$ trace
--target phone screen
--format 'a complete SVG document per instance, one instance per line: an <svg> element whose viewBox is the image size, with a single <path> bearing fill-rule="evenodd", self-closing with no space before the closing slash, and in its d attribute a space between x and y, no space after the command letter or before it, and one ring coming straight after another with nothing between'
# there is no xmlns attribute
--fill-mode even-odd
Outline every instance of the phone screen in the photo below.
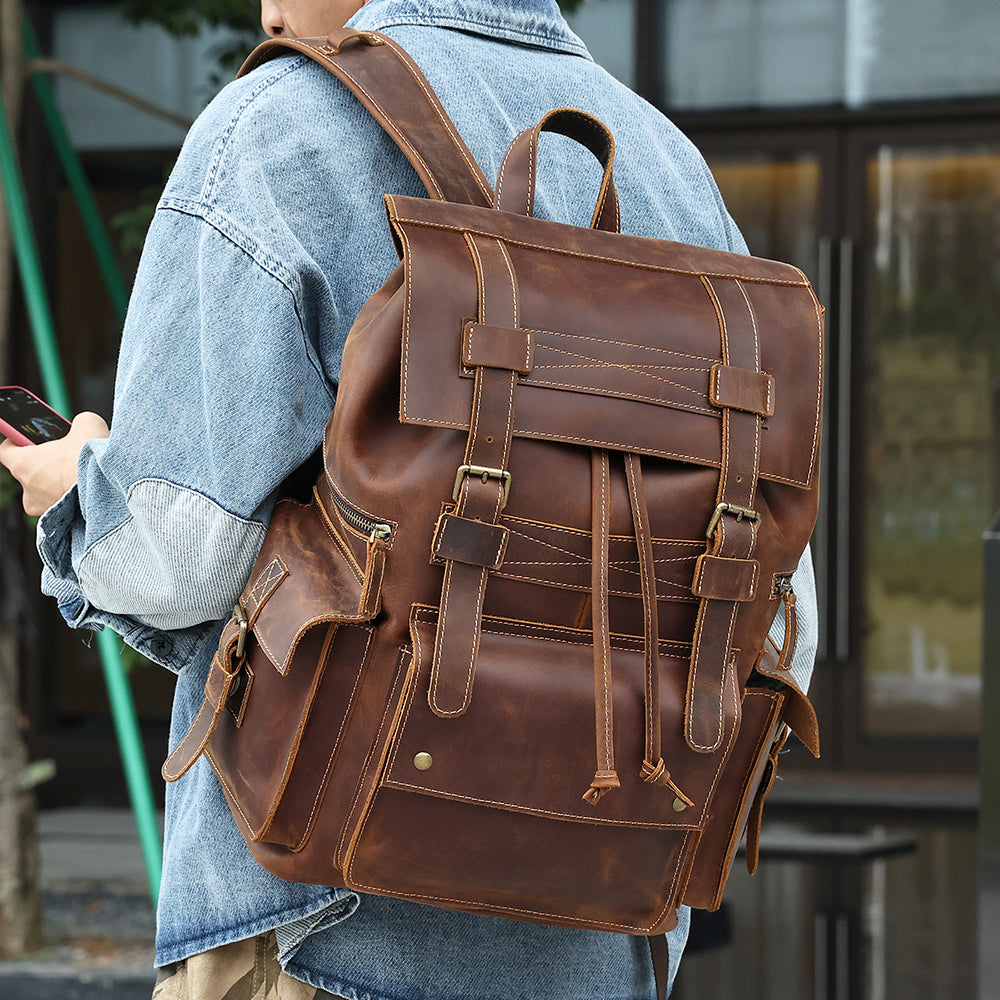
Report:
<svg viewBox="0 0 1000 1000"><path fill-rule="evenodd" d="M70 422L54 411L28 390L14 386L0 387L0 433L19 444L39 444L62 437L70 430Z"/></svg>

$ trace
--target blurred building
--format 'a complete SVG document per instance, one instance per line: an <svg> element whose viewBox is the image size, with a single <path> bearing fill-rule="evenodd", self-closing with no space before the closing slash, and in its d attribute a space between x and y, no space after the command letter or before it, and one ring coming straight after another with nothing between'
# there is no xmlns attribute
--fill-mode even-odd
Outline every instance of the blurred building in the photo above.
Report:
<svg viewBox="0 0 1000 1000"><path fill-rule="evenodd" d="M772 858L752 884L735 877L727 919L702 928L703 958L692 956L677 990L684 1000L726 992L738 980L751 1000L848 997L821 969L839 959L838 934L851 964L850 1000L971 997L975 989L975 814L982 652L982 534L1000 504L1000 4L987 0L588 0L570 19L601 63L669 114L701 146L753 254L792 260L811 277L827 310L827 407L823 459L824 500L813 546L821 596L822 644L813 690L823 729L823 761L790 751L769 814L779 830L794 834L913 835L918 849L910 856L842 860ZM24 693L45 751L59 759L60 775L42 794L59 802L123 798L96 658L39 606L25 641L32 665ZM108 413L118 329L38 122L29 116L23 131L66 360L78 404ZM214 91L212 48L221 38L176 41L157 30L124 27L111 8L89 3L38 3L32 7L54 56L112 80L190 118ZM182 129L63 80L58 93L74 139L109 217L153 196L184 134ZM171 679L139 666L133 676L154 764L162 752ZM17 377L31 384L31 352L23 346L13 357Z"/></svg>

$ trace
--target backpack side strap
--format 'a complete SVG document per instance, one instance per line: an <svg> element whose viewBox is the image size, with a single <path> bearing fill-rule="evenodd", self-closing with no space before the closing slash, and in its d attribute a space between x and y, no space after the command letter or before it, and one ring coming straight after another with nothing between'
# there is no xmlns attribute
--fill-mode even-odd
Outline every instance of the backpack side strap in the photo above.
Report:
<svg viewBox="0 0 1000 1000"><path fill-rule="evenodd" d="M350 89L394 141L410 162L433 199L489 207L493 202L493 189L420 69L407 53L389 37L377 32L361 32L354 29L337 29L325 38L302 39L278 38L262 43L248 56L237 76L242 76L266 62L290 50L304 54L325 67Z"/></svg>

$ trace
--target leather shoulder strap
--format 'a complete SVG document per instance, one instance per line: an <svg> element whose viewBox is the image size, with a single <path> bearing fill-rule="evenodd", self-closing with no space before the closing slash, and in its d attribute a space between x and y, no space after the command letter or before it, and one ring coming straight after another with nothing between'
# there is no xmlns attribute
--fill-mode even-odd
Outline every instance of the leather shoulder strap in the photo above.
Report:
<svg viewBox="0 0 1000 1000"><path fill-rule="evenodd" d="M239 71L240 76L288 50L300 52L326 67L353 92L398 146L413 166L432 199L489 207L494 191L418 66L396 42L381 33L338 29L325 38L304 39L278 38L262 43L249 56Z"/></svg>

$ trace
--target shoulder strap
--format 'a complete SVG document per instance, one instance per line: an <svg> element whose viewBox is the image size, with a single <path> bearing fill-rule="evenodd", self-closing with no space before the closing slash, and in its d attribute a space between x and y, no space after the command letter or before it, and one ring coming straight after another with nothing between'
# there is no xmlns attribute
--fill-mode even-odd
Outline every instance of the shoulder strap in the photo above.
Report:
<svg viewBox="0 0 1000 1000"><path fill-rule="evenodd" d="M240 76L288 50L300 52L326 67L353 92L398 146L413 166L432 199L489 207L492 203L492 188L420 69L398 44L383 34L338 28L326 38L302 39L278 38L262 43L249 56L239 71Z"/></svg>

